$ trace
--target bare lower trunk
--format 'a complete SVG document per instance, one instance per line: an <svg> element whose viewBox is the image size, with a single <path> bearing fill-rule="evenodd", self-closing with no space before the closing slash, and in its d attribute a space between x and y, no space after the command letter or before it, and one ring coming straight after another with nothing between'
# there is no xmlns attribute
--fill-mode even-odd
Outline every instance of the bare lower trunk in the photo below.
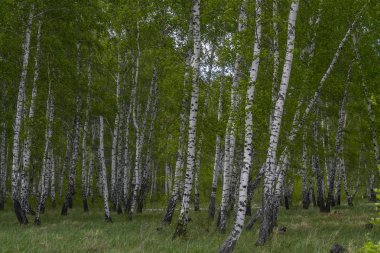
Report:
<svg viewBox="0 0 380 253"><path fill-rule="evenodd" d="M19 169L20 141L20 134L22 118L23 106L24 108L23 100L25 92L25 84L27 76L29 60L30 46L30 39L32 31L33 16L33 12L34 6L31 6L25 32L25 40L23 44L23 51L22 68L17 100L15 121L13 127L14 131L12 153L12 166L11 181L12 199L14 203L14 209L19 222L22 224L27 224L28 222L27 218L24 211L22 209L19 200L19 193L20 173Z"/></svg>
<svg viewBox="0 0 380 253"><path fill-rule="evenodd" d="M186 235L187 225L190 220L189 213L190 199L192 188L195 164L196 148L196 137L198 109L199 85L199 77L200 59L201 47L200 24L200 0L193 0L192 12L193 26L193 45L192 72L192 88L190 108L189 121L188 140L187 163L186 169L184 190L182 200L180 213L175 233L174 233L173 237Z"/></svg>
<svg viewBox="0 0 380 253"><path fill-rule="evenodd" d="M104 153L104 129L103 116L99 116L99 149L98 151L99 161L101 168L101 177L103 188L104 208L105 218L106 222L112 222L112 221L108 204L108 191L107 180L106 167Z"/></svg>
<svg viewBox="0 0 380 253"><path fill-rule="evenodd" d="M237 51L235 60L233 81L231 89L230 111L227 125L225 133L225 149L224 151L225 155L223 173L223 184L221 204L219 213L218 222L217 224L220 231L224 233L227 225L228 209L231 203L230 199L233 186L232 181L233 173L233 169L235 142L235 123L236 115L238 111L238 98L239 84L241 77L241 65L243 58L239 51L238 53ZM243 3L240 8L238 30L239 33L242 33L246 28L247 24L247 16L245 7L245 3Z"/></svg>
<svg viewBox="0 0 380 253"><path fill-rule="evenodd" d="M293 56L295 37L295 26L299 4L299 0L291 3L288 24L288 35L286 53L281 82L278 99L277 98L271 126L269 147L267 154L264 185L263 202L263 221L261 225L259 236L258 244L264 244L267 240L273 228L273 207L274 201L273 197L275 180L275 169L278 142L279 138L282 118L285 100L292 67Z"/></svg>
<svg viewBox="0 0 380 253"><path fill-rule="evenodd" d="M255 25L256 23L255 35L253 59L252 65L250 71L250 79L247 93L245 109L245 126L244 149L244 166L242 167L240 176L239 193L238 205L235 223L231 232L225 241L219 252L232 252L244 226L247 202L249 172L252 164L252 157L253 147L252 143L253 131L252 127L253 123L252 108L254 102L255 88L259 69L261 46L261 0L256 0L255 11ZM242 8L245 8L245 1Z"/></svg>
<svg viewBox="0 0 380 253"><path fill-rule="evenodd" d="M77 160L79 145L79 135L80 125L79 114L81 107L81 100L80 96L77 96L76 101L76 112L74 122L74 131L72 143L72 153L70 163L69 179L68 183L68 187L66 195L64 202L62 206L61 215L67 215L68 208L72 206L74 191L76 164Z"/></svg>

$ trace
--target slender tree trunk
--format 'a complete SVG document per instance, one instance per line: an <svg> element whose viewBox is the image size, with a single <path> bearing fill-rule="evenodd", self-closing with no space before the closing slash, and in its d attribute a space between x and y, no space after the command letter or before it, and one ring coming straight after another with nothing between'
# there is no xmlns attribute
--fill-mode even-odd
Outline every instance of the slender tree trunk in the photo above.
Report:
<svg viewBox="0 0 380 253"><path fill-rule="evenodd" d="M353 37L354 41L354 49L356 56L357 59L359 63L359 69L361 73L361 86L363 90L367 107L367 110L370 122L372 139L373 149L377 167L379 167L380 165L380 158L379 147L377 138L377 134L375 124L375 115L372 106L369 94L367 85L366 85L363 73L363 71L361 63L361 56L359 51L357 47L356 46L356 39L357 38ZM375 183L377 177L378 179L378 172L376 177L374 173L371 177L372 187L370 187L371 194L370 199L372 201L376 202L376 195L373 186Z"/></svg>
<svg viewBox="0 0 380 253"><path fill-rule="evenodd" d="M194 191L194 209L195 211L199 211L199 196L200 198L199 189L199 177L201 166L201 161L202 147L204 138L204 134L203 130L204 126L204 122L206 121L207 112L208 108L208 104L211 82L213 66L214 56L214 48L211 46L210 52L211 51L209 62L207 77L207 86L206 88L202 114L201 116L200 137L197 144L198 146L196 154L195 170Z"/></svg>
<svg viewBox="0 0 380 253"><path fill-rule="evenodd" d="M0 151L0 210L4 210L5 205L6 193L6 175L7 170L6 151L6 124L2 122L1 126L2 130L1 136Z"/></svg>
<svg viewBox="0 0 380 253"><path fill-rule="evenodd" d="M277 99L273 116L271 127L269 148L267 154L264 182L263 211L263 221L261 225L259 236L258 244L263 244L267 241L268 237L272 231L273 225L273 210L274 198L273 198L275 179L275 172L276 156L281 124L285 100L292 66L295 37L295 26L299 4L299 0L291 3L288 24L288 35L286 53L278 99Z"/></svg>
<svg viewBox="0 0 380 253"><path fill-rule="evenodd" d="M35 220L35 224L40 225L41 221L40 220L40 214L45 212L46 201L48 194L49 183L50 177L49 178L52 162L52 151L53 147L51 139L52 137L52 128L54 113L54 100L50 82L49 85L49 89L48 96L46 104L46 120L45 143L43 157L43 162L42 167L40 185L41 183L41 188L37 204L37 208ZM50 72L48 69L48 73Z"/></svg>
<svg viewBox="0 0 380 253"><path fill-rule="evenodd" d="M348 70L347 79L345 85L343 97L340 105L339 114L338 128L335 141L335 153L334 158L333 165L331 169L330 179L330 183L328 189L328 197L326 205L325 211L329 212L330 210L330 206L335 206L334 195L333 196L334 191L335 175L337 166L339 166L338 161L339 163L339 153L342 142L343 133L345 117L345 108L347 99L348 87L349 82L351 77L352 63L351 63Z"/></svg>
<svg viewBox="0 0 380 253"><path fill-rule="evenodd" d="M62 195L63 184L63 180L66 175L66 169L68 164L70 160L70 134L69 130L67 130L66 137L66 146L65 157L60 175L59 180L59 197L63 196Z"/></svg>
<svg viewBox="0 0 380 253"><path fill-rule="evenodd" d="M187 225L190 219L189 214L190 198L192 190L192 186L194 173L196 149L196 136L197 124L198 108L199 86L199 77L200 57L201 47L200 24L200 0L193 0L192 12L193 26L193 47L192 70L192 92L191 97L189 121L188 140L187 163L185 179L184 191L182 199L180 214L175 232L173 237L181 236L185 235L187 229Z"/></svg>
<svg viewBox="0 0 380 253"><path fill-rule="evenodd" d="M191 56L192 54L190 50L187 54L186 59L184 77L183 90L184 96L183 94L181 113L180 117L181 123L179 131L178 142L177 147L176 160L174 174L174 183L172 191L167 205L167 209L163 221L164 224L170 224L174 213L178 198L180 197L180 191L183 174L185 150L184 149L186 125L186 121L187 117L186 115L188 108L188 97L187 84L189 80L190 70L189 70L191 62ZM190 21L189 30L192 31L192 23Z"/></svg>
<svg viewBox="0 0 380 253"><path fill-rule="evenodd" d="M308 209L310 204L310 200L309 195L307 184L307 155L306 136L306 130L303 135L303 144L302 163L301 175L302 183L302 204L304 209Z"/></svg>
<svg viewBox="0 0 380 253"><path fill-rule="evenodd" d="M104 208L105 218L106 222L112 222L112 221L108 204L108 189L107 182L106 167L104 153L104 127L103 116L100 116L99 119L99 151L98 149L99 162L101 166L101 177L103 188Z"/></svg>
<svg viewBox="0 0 380 253"><path fill-rule="evenodd" d="M230 199L233 188L233 184L232 180L233 174L232 168L234 160L235 138L235 120L237 116L238 108L238 94L239 84L241 76L241 66L243 58L239 51L238 53L237 51L235 60L233 81L231 91L231 102L229 116L226 129L225 136L225 155L223 173L223 184L221 204L220 211L219 209L218 226L219 230L224 233L227 225L228 209L231 203ZM238 33L242 33L246 29L247 25L247 17L245 3L244 1L240 8L238 29Z"/></svg>
<svg viewBox="0 0 380 253"><path fill-rule="evenodd" d="M23 44L23 51L22 68L17 100L15 121L13 127L14 131L12 153L12 171L11 175L12 189L12 198L14 205L14 210L18 219L21 224L27 224L28 222L25 212L22 210L21 205L19 201L19 191L20 173L19 169L20 141L20 134L22 118L23 107L24 107L23 101L23 97L25 93L25 86L28 69L30 49L30 39L32 31L33 17L33 12L34 6L31 6L25 32L25 40Z"/></svg>
<svg viewBox="0 0 380 253"><path fill-rule="evenodd" d="M55 160L53 152L53 149L51 149L51 161L50 178L50 195L52 203L52 207L55 208L56 206L56 200L55 183Z"/></svg>
<svg viewBox="0 0 380 253"><path fill-rule="evenodd" d="M72 153L70 163L70 169L67 193L62 207L61 214L62 215L67 215L67 212L68 208L72 206L73 199L74 193L75 175L77 159L79 146L79 138L80 122L79 115L81 108L81 99L79 95L78 95L76 99L76 110L74 122L74 131L72 143Z"/></svg>
<svg viewBox="0 0 380 253"><path fill-rule="evenodd" d="M213 170L212 187L210 198L209 211L209 217L212 221L213 220L215 215L215 209L216 195L218 179L218 173L221 168L222 168L221 139L220 133L217 133L216 141L214 166ZM225 68L224 66L222 69L222 80L220 84L219 92L218 105L218 111L217 116L218 122L220 122L222 118L223 100L223 93L225 82L224 74Z"/></svg>
<svg viewBox="0 0 380 253"><path fill-rule="evenodd" d="M149 181L149 176L151 173L150 169L151 165L152 157L152 146L151 148L154 126L156 117L157 105L158 98L157 89L158 89L157 84L157 80L154 80L154 84L153 93L152 95L154 98L152 106L150 110L151 117L148 137L147 142L147 152L145 162L143 166L142 181L142 183L140 193L138 199L138 212L142 212L145 196L148 191ZM171 174L172 176L171 170L170 172L170 189L172 188L171 185L172 179ZM157 72L157 64L155 67L155 72Z"/></svg>
<svg viewBox="0 0 380 253"><path fill-rule="evenodd" d="M146 104L146 108L142 119L141 128L139 128L136 117L134 120L135 124L135 128L137 132L136 137L136 149L135 166L134 170L135 174L135 183L131 200L131 208L129 213L130 219L134 212L137 206L137 200L140 194L141 187L143 178L141 167L142 149L144 145L145 138L145 134L147 119L149 113L151 109L152 99L155 87L157 76L157 67L155 67L152 78L149 96Z"/></svg>
<svg viewBox="0 0 380 253"><path fill-rule="evenodd" d="M87 152L87 136L88 128L90 100L91 78L91 62L89 62L88 65L88 79L86 103L85 116L83 129L82 140L82 173L81 177L82 183L82 192L83 208L84 212L88 212L89 211L87 199L87 165L88 161Z"/></svg>
<svg viewBox="0 0 380 253"><path fill-rule="evenodd" d="M261 32L262 28L261 23L261 0L256 0L255 11L255 22L256 26L255 33L253 60L250 71L250 79L247 93L245 109L245 127L244 150L244 165L241 171L239 189L239 196L237 213L234 226L230 234L225 241L219 252L232 252L241 233L244 226L244 222L246 213L247 199L247 193L249 174L252 163L252 157L253 147L252 143L253 133L252 127L253 123L252 114L252 108L254 101L254 97L260 61L261 43ZM245 8L246 2L243 2L243 8Z"/></svg>
<svg viewBox="0 0 380 253"><path fill-rule="evenodd" d="M273 20L272 27L274 32L273 43L273 67L272 88L272 101L271 105L272 105L270 116L270 125L271 125L273 118L274 106L277 100L279 84L278 83L278 75L280 62L279 47L279 27L277 22L278 16L278 4L277 0L273 0Z"/></svg>
<svg viewBox="0 0 380 253"><path fill-rule="evenodd" d="M31 132L33 124L35 108L35 102L37 94L37 83L39 76L39 67L40 47L40 43L42 23L42 17L39 18L36 45L36 51L34 61L34 72L32 93L29 111L27 124L26 129L26 139L24 143L23 154L23 164L21 186L21 191L20 198L21 206L26 213L30 213L34 214L34 211L31 209L27 199L28 197L28 190L29 182L28 178L30 173L30 158L32 137Z"/></svg>
<svg viewBox="0 0 380 253"><path fill-rule="evenodd" d="M88 174L87 178L88 178L86 194L91 198L91 202L95 201L94 200L93 181L94 176L95 158L96 151L95 146L95 138L96 126L95 121L92 122L91 131L91 146L89 156L89 167Z"/></svg>

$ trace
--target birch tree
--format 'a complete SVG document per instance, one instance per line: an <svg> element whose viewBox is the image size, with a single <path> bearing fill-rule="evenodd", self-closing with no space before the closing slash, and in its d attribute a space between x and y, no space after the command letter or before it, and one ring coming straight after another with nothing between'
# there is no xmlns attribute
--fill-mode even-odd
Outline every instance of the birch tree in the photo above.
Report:
<svg viewBox="0 0 380 253"><path fill-rule="evenodd" d="M196 150L196 136L197 124L198 108L199 86L199 76L200 54L201 49L200 26L200 0L193 0L192 3L193 36L193 55L191 64L192 70L192 87L190 107L188 137L187 164L186 169L184 191L182 199L180 214L175 232L173 237L182 236L186 233L187 227L189 220L189 207L194 173Z"/></svg>
<svg viewBox="0 0 380 253"><path fill-rule="evenodd" d="M272 230L273 226L272 222L273 214L273 198L275 179L275 173L276 155L284 106L289 81L291 72L295 39L295 26L299 4L299 1L295 1L291 4L288 23L288 35L285 59L281 81L278 99L277 98L271 126L269 147L267 153L264 182L263 205L263 220L260 229L258 244L264 244Z"/></svg>
<svg viewBox="0 0 380 253"><path fill-rule="evenodd" d="M112 222L111 215L110 217L110 212L108 202L108 191L107 180L106 167L104 153L104 123L103 116L99 116L99 148L98 153L99 161L101 168L101 178L103 187L102 187L104 202L104 208L105 218L106 222Z"/></svg>
<svg viewBox="0 0 380 253"><path fill-rule="evenodd" d="M232 187L232 167L234 160L235 138L235 121L238 108L238 94L239 84L241 76L241 65L243 58L240 52L237 52L235 57L233 83L232 81L231 94L231 102L229 116L226 128L225 136L225 140L223 176L223 183L221 204L219 213L218 222L217 224L220 231L223 232L225 231L227 222L228 208L230 204L230 199ZM238 30L238 33L242 33L246 29L247 25L246 2L242 2L244 3L240 6Z"/></svg>
<svg viewBox="0 0 380 253"><path fill-rule="evenodd" d="M252 141L253 135L252 124L253 126L252 108L254 101L254 97L260 61L261 43L261 33L262 29L261 20L262 13L261 6L262 5L261 0L256 0L255 11L255 36L253 57L253 61L250 70L250 79L247 93L245 109L245 128L244 151L244 165L241 171L239 189L239 196L237 213L235 223L233 229L220 250L220 252L232 252L244 226L244 222L246 213L247 197L247 193L249 173L252 165L252 156L253 148ZM242 5L246 5L245 1Z"/></svg>
<svg viewBox="0 0 380 253"><path fill-rule="evenodd" d="M21 74L18 92L15 121L13 127L14 131L12 151L12 171L11 175L12 189L12 198L14 205L14 209L19 222L22 224L27 224L28 222L25 212L21 209L21 205L19 201L19 193L20 173L19 169L20 141L20 134L22 118L22 114L24 106L23 101L23 97L25 93L26 80L28 71L29 58L30 50L30 40L32 31L33 17L34 6L32 5L29 11L29 15L26 26L25 33L25 40L22 46L23 51L22 64Z"/></svg>

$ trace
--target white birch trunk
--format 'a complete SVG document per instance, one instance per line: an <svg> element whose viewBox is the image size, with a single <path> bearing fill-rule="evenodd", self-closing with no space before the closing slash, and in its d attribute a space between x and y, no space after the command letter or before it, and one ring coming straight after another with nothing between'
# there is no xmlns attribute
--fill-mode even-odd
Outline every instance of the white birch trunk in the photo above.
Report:
<svg viewBox="0 0 380 253"><path fill-rule="evenodd" d="M215 215L215 207L216 195L218 179L218 174L221 169L222 169L221 138L220 133L217 133L215 148L214 164L213 171L212 184L212 188L210 197L209 212L209 217L212 221L213 220ZM224 82L225 82L224 78L225 67L223 67L222 70L222 81L221 81L219 90L218 107L217 118L218 122L220 122L222 117L223 103L222 105L223 100Z"/></svg>
<svg viewBox="0 0 380 253"><path fill-rule="evenodd" d="M88 161L87 152L87 137L88 127L89 115L90 103L91 93L90 95L91 87L91 62L89 62L88 65L88 72L87 70L88 77L87 92L86 103L85 116L83 129L82 140L82 172L81 176L82 186L82 194L83 208L84 212L88 212L89 211L88 207L87 196L87 165ZM91 57L91 53L90 51L90 55Z"/></svg>
<svg viewBox="0 0 380 253"><path fill-rule="evenodd" d="M200 59L201 47L200 24L200 0L193 0L192 12L193 28L193 56L191 64L192 70L192 89L190 107L189 122L188 139L187 164L186 169L184 190L182 200L180 214L174 237L179 236L183 236L186 232L189 219L189 210L193 179L194 173L196 149L196 137L198 109L199 85L199 73Z"/></svg>
<svg viewBox="0 0 380 253"><path fill-rule="evenodd" d="M264 244L272 230L273 226L273 202L274 186L276 178L275 171L277 149L285 100L292 67L293 55L295 39L295 26L299 4L298 0L291 4L288 23L288 35L285 59L281 81L278 99L277 98L271 126L269 147L267 154L265 174L264 185L263 208L263 221L261 225L258 243L260 244Z"/></svg>
<svg viewBox="0 0 380 253"><path fill-rule="evenodd" d="M106 168L104 152L104 127L103 116L100 116L99 119L99 152L98 150L99 161L101 168L101 177L103 188L104 208L105 218L106 222L112 222L108 203L108 190L107 181Z"/></svg>
<svg viewBox="0 0 380 253"><path fill-rule="evenodd" d="M25 212L29 213L33 213L29 206L27 199L28 195L28 188L29 184L28 175L30 168L30 155L31 151L30 150L32 139L31 130L32 130L35 108L35 102L37 94L37 83L39 76L39 67L40 47L40 43L42 23L42 17L40 17L38 24L37 36L36 43L36 51L34 61L34 72L32 93L29 111L27 124L26 129L26 139L24 143L23 154L23 162L21 188L21 193L20 198L21 206Z"/></svg>
<svg viewBox="0 0 380 253"><path fill-rule="evenodd" d="M244 165L241 171L239 189L239 194L238 207L234 227L219 252L232 252L235 246L236 242L239 238L243 228L245 219L247 202L247 194L249 175L250 169L252 165L252 156L253 148L252 144L253 132L252 127L253 123L252 114L252 108L254 101L254 97L260 61L261 43L261 32L262 28L261 21L261 17L262 13L261 8L262 0L256 0L255 11L255 26L256 24L255 33L253 60L250 70L250 79L247 93L245 109L245 126L244 149ZM244 8L246 3L243 3Z"/></svg>
<svg viewBox="0 0 380 253"><path fill-rule="evenodd" d="M14 208L17 217L20 223L24 224L28 223L25 213L21 208L19 200L19 189L20 173L19 169L20 141L20 134L22 118L23 107L24 107L23 101L23 97L25 93L25 86L28 69L30 49L30 39L32 31L33 16L33 12L34 6L31 6L25 32L25 40L23 44L23 53L21 75L20 79L16 109L15 121L13 127L14 131L12 153L12 164L11 183L12 199L14 203Z"/></svg>
<svg viewBox="0 0 380 253"><path fill-rule="evenodd" d="M237 115L238 107L238 93L239 85L241 74L241 64L243 59L241 54L237 51L235 60L233 81L231 91L231 100L230 111L227 125L225 135L225 156L223 172L223 182L222 197L220 211L218 219L218 227L221 232L225 232L227 221L228 209L230 202L231 193L233 186L232 179L233 173L232 168L234 161L235 137L235 120ZM238 30L239 33L241 33L246 29L247 25L246 2L243 2L240 8Z"/></svg>
<svg viewBox="0 0 380 253"><path fill-rule="evenodd" d="M189 50L186 57L184 77L183 90L183 95L181 112L180 116L181 122L178 139L176 158L175 168L174 173L174 183L172 192L168 202L167 207L166 213L163 220L163 223L170 224L174 213L178 198L180 197L181 183L183 175L184 161L184 146L185 138L186 122L187 116L186 116L188 105L187 106L188 98L187 84L189 80L189 74L190 74L189 70L191 62L191 56L192 54ZM190 22L189 29L192 32L192 22Z"/></svg>

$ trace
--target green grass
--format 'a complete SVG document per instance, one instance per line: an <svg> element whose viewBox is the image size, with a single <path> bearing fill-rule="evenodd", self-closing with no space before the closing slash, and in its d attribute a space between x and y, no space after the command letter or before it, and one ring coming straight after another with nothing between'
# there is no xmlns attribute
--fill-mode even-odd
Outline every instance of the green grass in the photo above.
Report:
<svg viewBox="0 0 380 253"><path fill-rule="evenodd" d="M186 238L172 240L172 236L175 226L175 222L169 226L162 226L160 222L163 212L152 211L137 215L130 221L123 215L112 214L113 224L104 223L102 208L91 208L89 214L84 214L77 203L76 208L69 210L69 214L66 218L59 215L59 209L48 209L46 213L41 216L42 226L36 226L32 224L34 218L30 217L31 224L24 226L18 224L14 213L9 210L0 212L0 252L50 252L155 252L217 252L226 237L215 230L215 223L208 221L206 211L191 214L192 220L189 225L189 230ZM286 226L287 230L285 234L274 233L269 243L264 246L255 246L258 233L257 225L250 231L244 231L237 245L236 252L288 252L297 253L316 252L327 253L334 243L342 244L350 252L357 252L367 239L380 241L380 229L378 225L371 230L364 228L370 216L374 215L373 206L366 203L361 203L352 208L344 206L337 208L330 214L320 214L317 209L305 210L294 206L291 210L280 210L279 226Z"/></svg>

